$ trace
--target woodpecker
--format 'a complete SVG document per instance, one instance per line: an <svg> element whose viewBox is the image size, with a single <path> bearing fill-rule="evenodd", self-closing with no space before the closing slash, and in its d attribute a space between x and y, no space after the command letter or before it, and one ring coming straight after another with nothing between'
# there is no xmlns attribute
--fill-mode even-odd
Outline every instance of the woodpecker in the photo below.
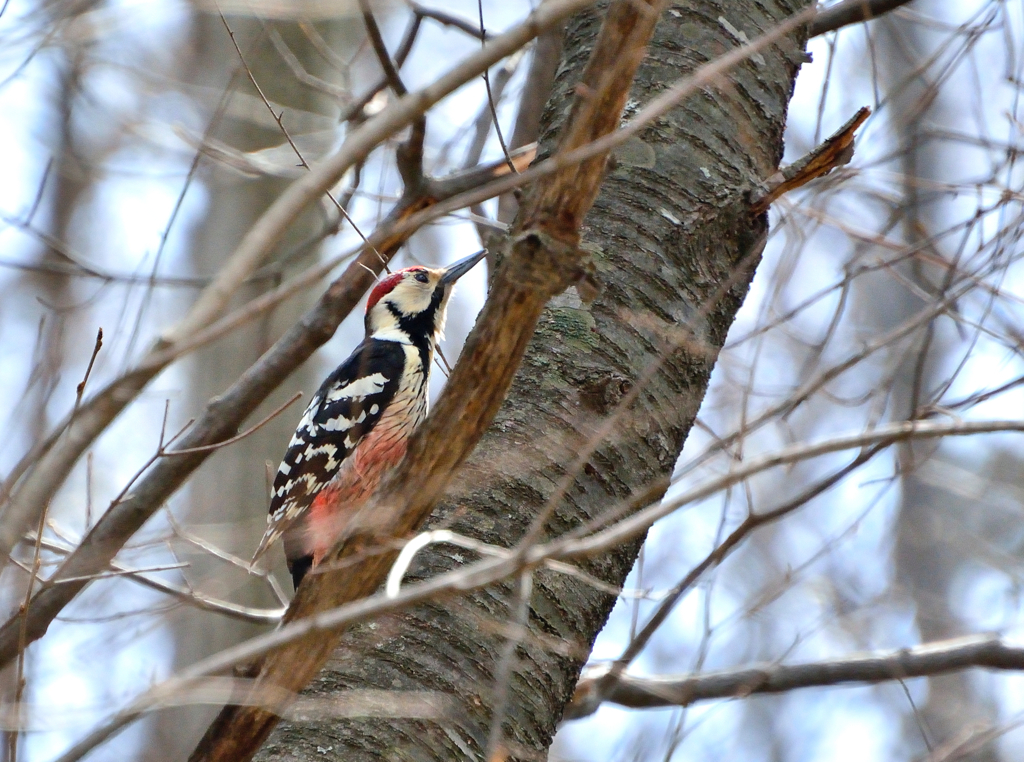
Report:
<svg viewBox="0 0 1024 762"><path fill-rule="evenodd" d="M365 314L366 337L346 360L329 375L306 408L277 472L272 490L267 529L253 559L254 564L277 539L283 537L286 559L296 589L307 572L318 563L344 533L346 523L404 457L409 437L428 412L428 381L435 348L443 332L448 301L456 281L478 263L487 252L478 252L446 268L409 267L380 280L368 295Z"/></svg>

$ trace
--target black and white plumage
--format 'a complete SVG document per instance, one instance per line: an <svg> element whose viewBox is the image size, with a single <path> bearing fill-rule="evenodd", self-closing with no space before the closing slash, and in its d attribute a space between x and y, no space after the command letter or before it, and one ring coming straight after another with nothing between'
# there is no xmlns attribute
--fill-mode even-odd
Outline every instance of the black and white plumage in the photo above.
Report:
<svg viewBox="0 0 1024 762"><path fill-rule="evenodd" d="M253 563L282 536L289 568L296 588L303 577L342 536L348 519L368 500L385 476L403 459L408 438L427 414L427 393L432 355L443 330L448 299L455 281L483 258L483 251L446 268L410 267L381 280L369 294L366 315L366 338L324 382L304 412L275 477L266 532L253 558Z"/></svg>
<svg viewBox="0 0 1024 762"><path fill-rule="evenodd" d="M405 357L401 345L395 342L368 339L358 346L351 356L326 379L311 401L300 421L277 472L271 494L270 523L256 557L278 539L294 521L308 511L314 499L331 480L362 438L380 419L399 386ZM290 556L290 543L286 540L286 554Z"/></svg>

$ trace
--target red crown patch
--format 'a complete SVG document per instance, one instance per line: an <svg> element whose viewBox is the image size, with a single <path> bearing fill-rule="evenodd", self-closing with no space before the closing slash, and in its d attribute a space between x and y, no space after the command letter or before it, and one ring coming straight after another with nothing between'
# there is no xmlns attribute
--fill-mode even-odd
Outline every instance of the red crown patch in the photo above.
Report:
<svg viewBox="0 0 1024 762"><path fill-rule="evenodd" d="M386 294L391 292L398 284L402 279L405 273L426 270L422 267L411 267L395 272L377 283L371 291L367 300L366 309L367 314Z"/></svg>

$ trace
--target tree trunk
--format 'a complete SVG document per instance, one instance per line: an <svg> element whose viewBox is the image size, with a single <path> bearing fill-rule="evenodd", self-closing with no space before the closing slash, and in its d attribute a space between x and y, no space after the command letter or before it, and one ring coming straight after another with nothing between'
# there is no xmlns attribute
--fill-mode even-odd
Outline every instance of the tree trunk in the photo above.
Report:
<svg viewBox="0 0 1024 762"><path fill-rule="evenodd" d="M51 425L49 406L63 374L67 372L68 347L75 341L90 342L97 327L88 318L88 307L74 306L80 301L72 277L58 272L25 273L9 291L14 300L25 301L14 309L25 315L43 308L43 321L40 325L35 359L25 397L24 427L27 440L34 443L45 437ZM53 240L74 248L77 242L72 227L73 216L94 182L88 158L83 157L73 120L81 84L82 49L77 45L67 42L52 74L58 83L52 105L55 137L49 173L44 175L45 185L39 189L39 204L44 208L29 222L47 231ZM28 674L32 666L31 653L25 655L22 672L23 689L29 688L27 695L18 691L18 666L12 663L0 676L0 700L13 704L32 694ZM10 569L0 590L0 611L12 611L24 600L30 579L22 570ZM17 757L18 734L5 731L0 746L0 761ZM40 265L60 265L66 261L49 247L44 247L38 258ZM31 550L22 545L15 551L30 569L33 563Z"/></svg>
<svg viewBox="0 0 1024 762"><path fill-rule="evenodd" d="M985 523L990 514L987 506L923 479L916 471L932 459L941 464L940 443L905 443L898 447L901 491L894 554L896 584L913 605L920 642L931 642L969 634L971 628L955 611L953 596L957 577L974 561L971 544L963 542L963 535L972 532L974 522ZM901 215L904 238L908 246L923 246L925 251L954 261L956 256L943 250L946 240L929 244L926 240L946 227L945 195L928 192L931 184L951 180L946 168L956 163L942 144L929 141L925 133L929 124L946 124L952 117L942 95L930 81L936 74L927 64L928 46L917 25L891 15L880 23L881 58L889 73L891 116L901 154L899 169L905 180L897 214ZM928 678L927 698L912 711L904 710L903 732L906 745L918 755L929 752L925 745L955 744L998 724L997 709L979 680L966 671ZM917 417L921 408L936 402L934 391L943 387L951 344L942 336L939 320L918 332L898 366L893 385L893 418ZM885 321L880 330L887 330L926 306L921 294L938 294L934 268L928 268L916 257L893 267L920 290L916 293L885 272L871 291L870 313ZM956 757L974 762L995 762L999 757L995 744L983 744Z"/></svg>
<svg viewBox="0 0 1024 762"><path fill-rule="evenodd" d="M490 543L509 547L529 527L599 423L653 364L659 363L636 401L574 480L547 527L549 535L566 532L670 473L705 391L714 361L746 292L764 242L768 219L750 214L748 191L774 171L780 159L787 104L802 54L803 39L789 39L739 68L720 89L700 93L621 148L584 229L584 247L591 251L603 292L588 306L571 289L548 307L504 406L432 522ZM435 691L446 694L457 706L440 719L337 719L282 723L257 758L263 760L480 759L488 743L499 672L517 587L512 582L444 603L421 606L348 631L329 665L306 692L328 702L346 690ZM504 729L505 747L516 758L543 758L587 656L616 599L581 580L544 571L534 576L527 635L515 650ZM676 4L664 15L632 93L642 103L697 66L737 46L736 30L752 39L804 6L803 0L769 0L759 3L703 0ZM600 14L585 14L568 24L563 60L545 116L542 144L549 150L600 24ZM624 581L639 547L638 541L586 563L586 571L616 586ZM441 546L423 552L411 578L428 576L460 564L466 554ZM689 351L665 351L681 327L690 332Z"/></svg>

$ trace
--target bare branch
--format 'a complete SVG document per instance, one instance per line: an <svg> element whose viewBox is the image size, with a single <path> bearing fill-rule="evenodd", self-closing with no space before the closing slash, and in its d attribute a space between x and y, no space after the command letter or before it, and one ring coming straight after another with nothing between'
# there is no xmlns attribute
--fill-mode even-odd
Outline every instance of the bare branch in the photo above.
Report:
<svg viewBox="0 0 1024 762"><path fill-rule="evenodd" d="M855 130L867 119L871 112L865 107L858 110L855 115L835 133L805 156L787 167L782 168L765 182L765 188L752 198L752 212L757 213L765 212L773 202L783 195L848 163L853 155Z"/></svg>
<svg viewBox="0 0 1024 762"><path fill-rule="evenodd" d="M340 122L361 122L365 117L365 108L378 94L388 86L387 77L383 76L359 98L343 111L339 119ZM422 16L415 14L394 57L396 66L401 67L416 41L422 21Z"/></svg>
<svg viewBox="0 0 1024 762"><path fill-rule="evenodd" d="M701 701L724 698L744 698L753 694L780 693L802 688L832 686L848 683L876 683L943 674L973 668L1019 671L1024 669L1024 648L1013 646L997 635L976 635L923 644L918 646L797 665L764 664L702 675L646 678L623 675L616 679L605 696L605 700L629 708L642 709L688 705ZM588 701L588 693L600 678L587 678L581 682L571 704L566 708L565 720L584 718L594 710Z"/></svg>
<svg viewBox="0 0 1024 762"><path fill-rule="evenodd" d="M381 718L410 718L439 721L455 716L457 707L451 695L437 691L353 690L341 691L329 697L308 698L281 696L271 688L259 689L248 679L236 677L211 677L186 688L164 693L160 699L160 708L223 704L248 694L262 704L279 704L282 698L291 700L285 717L294 721L305 722L330 719ZM24 704L0 704L0 730L11 732L61 731L80 718L74 710L67 711L51 703L33 705Z"/></svg>
<svg viewBox="0 0 1024 762"><path fill-rule="evenodd" d="M843 0L817 13L809 27L809 36L813 37L837 30L843 27L873 19L907 4L911 0Z"/></svg>
<svg viewBox="0 0 1024 762"><path fill-rule="evenodd" d="M142 572L150 570L141 570L124 567L115 562L110 565L114 573L125 576L135 582L144 586L171 596L186 604L202 610L223 615L233 619L254 624L267 625L276 625L282 620L285 608L265 609L247 606L209 596L198 591L188 589L147 576Z"/></svg>
<svg viewBox="0 0 1024 762"><path fill-rule="evenodd" d="M142 569L130 568L112 561L108 568L110 573L115 576L122 576L141 585L172 596L187 604L206 611L222 614L242 621L263 625L280 623L286 607L275 609L263 609L245 606L216 598L157 579L147 577L146 573L161 570L183 568L187 564L176 564L163 567ZM63 556L72 552L73 546L69 540L58 542L39 537L34 533L25 538L33 544L37 542L42 549ZM89 578L94 579L102 577L103 571ZM52 526L55 532L64 539L63 535L59 533L56 526ZM239 564L240 568L246 568L244 564Z"/></svg>
<svg viewBox="0 0 1024 762"><path fill-rule="evenodd" d="M812 499L829 489L850 473L868 461L883 448L881 444L863 451L848 464L817 484L805 490L796 497L769 511L751 514L694 567L668 592L640 631L631 638L627 647L593 689L587 692L587 700L597 706L601 702L606 690L620 677L641 652L678 603L709 570L721 564L750 535L762 526L779 520L804 506Z"/></svg>
<svg viewBox="0 0 1024 762"><path fill-rule="evenodd" d="M1024 432L1024 421L968 421L934 422L915 420L894 423L856 434L827 439L817 443L798 445L782 451L749 460L726 474L696 487L673 499L647 508L589 537L553 541L550 548L544 546L534 551L560 558L586 556L604 551L642 533L656 521L683 506L705 498L765 470L839 451L883 443L887 444L914 439L965 436L997 432ZM579 535L588 530L586 526L571 535Z"/></svg>
<svg viewBox="0 0 1024 762"><path fill-rule="evenodd" d="M360 0L360 6L364 23L370 40L387 81L393 92L400 97L406 95L408 91L401 79L388 51L369 4L369 0Z"/></svg>

